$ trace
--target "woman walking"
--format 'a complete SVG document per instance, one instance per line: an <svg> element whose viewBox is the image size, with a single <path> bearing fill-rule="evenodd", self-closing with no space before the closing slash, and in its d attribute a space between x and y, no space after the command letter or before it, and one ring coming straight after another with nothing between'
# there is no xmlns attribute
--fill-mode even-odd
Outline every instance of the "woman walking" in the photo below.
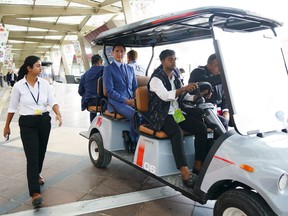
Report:
<svg viewBox="0 0 288 216"><path fill-rule="evenodd" d="M10 124L15 112L19 109L19 119L20 133L23 146L27 162L27 176L29 193L32 198L32 205L35 207L40 205L42 201L40 186L44 184L44 179L41 175L42 168L47 146L51 127L51 118L47 109L48 104L52 108L56 115L56 121L58 121L59 127L62 125L62 121L60 111L54 95L50 86L46 80L37 76L41 73L41 61L39 57L35 56L28 56L19 70L18 75L18 80L12 89L6 122L3 133L4 137L9 138L10 132Z"/></svg>

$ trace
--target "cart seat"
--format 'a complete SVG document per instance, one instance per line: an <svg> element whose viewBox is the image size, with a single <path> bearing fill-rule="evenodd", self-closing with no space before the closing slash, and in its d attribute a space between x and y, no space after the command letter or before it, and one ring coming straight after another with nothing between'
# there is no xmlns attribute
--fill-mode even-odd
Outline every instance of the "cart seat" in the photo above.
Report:
<svg viewBox="0 0 288 216"><path fill-rule="evenodd" d="M137 111L143 114L143 113L147 113L149 110L149 95L147 86L142 86L137 88L135 93L136 97L136 107ZM168 137L168 135L163 131L157 131L152 129L146 124L141 124L139 127L139 132L147 135L155 137L161 139L167 139ZM189 132L182 130L184 136L192 135Z"/></svg>
<svg viewBox="0 0 288 216"><path fill-rule="evenodd" d="M102 99L103 97L103 88L102 86L103 84L101 79L103 78L101 76L97 81L97 90L96 88L97 95L101 97ZM96 113L100 113L102 108L101 105L91 105L87 107L87 111ZM96 103L97 104L98 104L97 97L95 97Z"/></svg>
<svg viewBox="0 0 288 216"><path fill-rule="evenodd" d="M104 115L109 117L113 119L117 119L119 120L126 119L125 116L122 115L116 112L110 112L106 109L103 113ZM138 87L141 86L147 86L148 83L150 79L150 77L146 76L136 76ZM107 97L107 93L105 88L103 84L103 78L99 81L101 81L101 85L103 90L103 94L106 99ZM107 99L106 102L108 103Z"/></svg>
<svg viewBox="0 0 288 216"><path fill-rule="evenodd" d="M149 110L149 100L148 87L146 86L141 86L137 88L135 94L136 102L135 104L137 111L143 114L143 113L147 113ZM141 124L139 127L139 133L143 133L141 134L152 136L157 138L162 139L168 138L168 136L165 132L161 131L157 131L152 129L145 124Z"/></svg>

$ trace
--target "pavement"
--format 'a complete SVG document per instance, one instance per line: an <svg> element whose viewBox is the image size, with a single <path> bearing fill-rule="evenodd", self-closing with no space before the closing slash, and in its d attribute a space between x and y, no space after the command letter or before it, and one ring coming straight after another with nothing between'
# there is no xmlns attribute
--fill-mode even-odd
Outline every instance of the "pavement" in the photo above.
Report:
<svg viewBox="0 0 288 216"><path fill-rule="evenodd" d="M52 119L52 128L43 168L42 175L45 179L45 184L41 187L43 200L41 208L34 209L29 196L26 175L26 161L20 137L18 123L18 114L16 113L11 123L11 134L8 142L2 135L7 113L11 90L11 86L0 87L0 179L0 215L15 215L19 216L42 215L63 215L128 216L164 215L169 216L208 216L213 215L214 202L209 202L205 205L198 204L165 185L122 162L117 159L113 158L110 164L104 169L95 168L89 158L88 147L88 140L79 135L79 132L87 130L89 126L89 113L81 110L77 84L67 84L54 82L53 86L57 100L60 106L63 122L63 126L58 128L54 113L50 112Z"/></svg>

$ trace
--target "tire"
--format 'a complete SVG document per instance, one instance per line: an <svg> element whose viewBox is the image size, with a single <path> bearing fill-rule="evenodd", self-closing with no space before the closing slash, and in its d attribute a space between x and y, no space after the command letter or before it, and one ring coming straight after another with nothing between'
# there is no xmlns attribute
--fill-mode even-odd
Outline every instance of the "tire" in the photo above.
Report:
<svg viewBox="0 0 288 216"><path fill-rule="evenodd" d="M248 190L242 189L235 189L224 192L220 197L219 197L215 204L214 209L214 216L232 216L236 215L247 216L276 216L276 215L270 208L266 203L260 196L260 195Z"/></svg>
<svg viewBox="0 0 288 216"><path fill-rule="evenodd" d="M95 167L100 168L104 168L111 163L112 155L106 152L104 148L102 139L100 133L94 133L96 134L92 134L89 140L89 153L90 159Z"/></svg>

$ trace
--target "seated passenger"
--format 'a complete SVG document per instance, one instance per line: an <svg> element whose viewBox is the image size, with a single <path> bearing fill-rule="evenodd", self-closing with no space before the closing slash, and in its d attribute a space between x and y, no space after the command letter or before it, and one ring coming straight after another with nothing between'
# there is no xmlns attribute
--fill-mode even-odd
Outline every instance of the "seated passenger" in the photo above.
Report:
<svg viewBox="0 0 288 216"><path fill-rule="evenodd" d="M132 145L132 152L135 151L136 143L137 145L138 135L134 129L133 123L134 107L134 93L137 87L137 82L135 74L133 68L128 65L123 63L123 58L124 60L126 50L125 46L121 44L113 45L112 53L114 60L111 64L104 68L103 79L104 86L107 92L108 102L114 106L116 110L113 110L113 108L109 103L107 108L109 112L116 112L124 116L129 120L130 126L130 141Z"/></svg>
<svg viewBox="0 0 288 216"><path fill-rule="evenodd" d="M200 66L192 71L190 75L189 82L190 83L195 82L199 82L203 81L208 82L213 86L212 96L210 98L206 98L206 102L208 102L214 104L216 109L221 109L218 116L226 130L228 129L228 124L230 116L228 107L224 93L221 80L218 62L215 54L211 54L213 55L210 55L207 61L207 65L205 66Z"/></svg>
<svg viewBox="0 0 288 216"><path fill-rule="evenodd" d="M97 95L97 86L98 80L103 74L103 68L104 68L103 64L103 60L101 56L97 54L98 55L93 55L91 60L92 64L92 67L81 76L80 82L78 90L79 95L82 96L81 103L82 112L85 108L86 110L88 106L93 106L100 105L100 100L101 100L100 96ZM90 122L92 122L95 117L96 117L97 113L91 112L90 113ZM96 99L95 97L97 97L97 100Z"/></svg>
<svg viewBox="0 0 288 216"><path fill-rule="evenodd" d="M139 63L138 65L137 58L138 60L138 55L137 51L133 50L130 50L127 54L128 66L129 64L132 68L133 66L134 71L137 76L145 76L145 70Z"/></svg>
<svg viewBox="0 0 288 216"><path fill-rule="evenodd" d="M193 187L196 179L196 175L192 175L188 169L184 149L182 129L195 135L195 161L193 169L193 173L198 175L209 149L207 141L207 127L203 122L201 116L195 116L183 114L180 109L177 99L184 91L191 91L197 88L197 83L191 83L185 86L182 86L179 76L175 73L176 61L175 52L172 50L165 50L161 52L160 57L162 67L158 67L154 72L148 85L149 93L149 106L150 116L149 118L157 130L163 130L168 136L172 145L172 150L177 167L180 171L182 176L182 180L184 184L190 187Z"/></svg>

